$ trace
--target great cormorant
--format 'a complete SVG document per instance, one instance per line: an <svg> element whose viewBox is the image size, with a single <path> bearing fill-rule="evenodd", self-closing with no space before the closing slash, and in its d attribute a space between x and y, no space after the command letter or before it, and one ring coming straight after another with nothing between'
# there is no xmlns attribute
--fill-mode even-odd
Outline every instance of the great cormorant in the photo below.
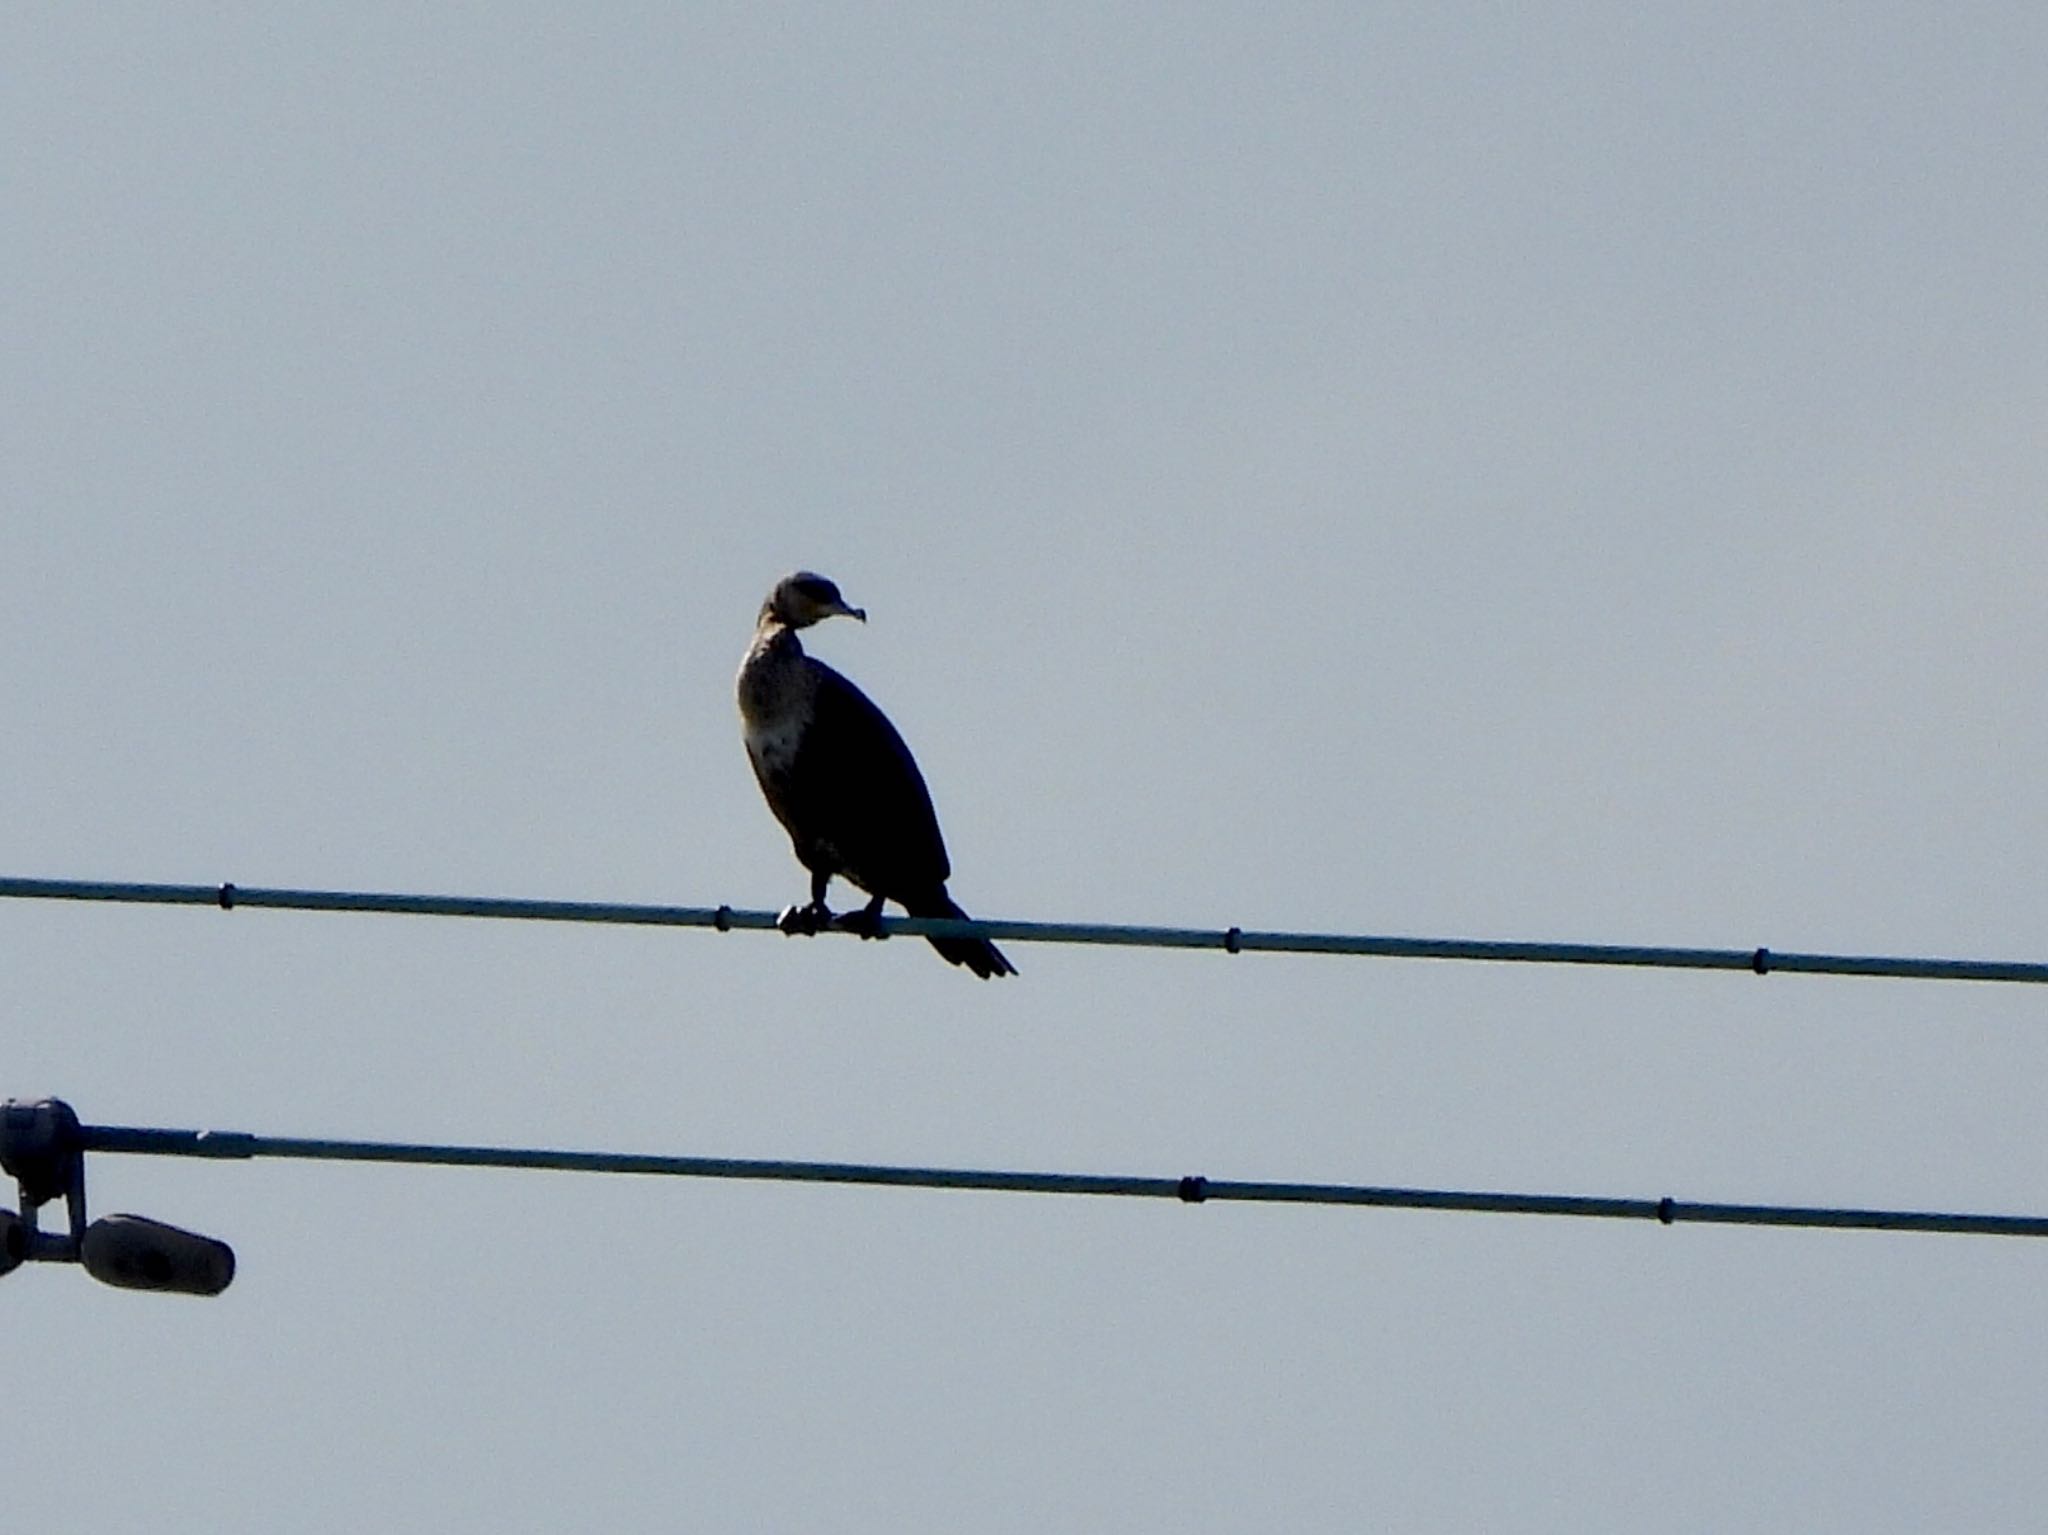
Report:
<svg viewBox="0 0 2048 1535"><path fill-rule="evenodd" d="M806 570L782 578L764 601L736 685L747 753L769 806L791 837L796 856L811 872L811 902L781 914L783 931L813 933L825 922L876 937L884 902L894 900L914 917L965 918L947 893L949 862L928 790L908 747L883 713L847 678L804 652L796 631L837 614L865 621L865 611L846 604L834 582ZM1017 973L1002 953L985 939L931 937L939 954L985 978ZM836 874L870 894L868 907L835 919L825 904L827 885Z"/></svg>

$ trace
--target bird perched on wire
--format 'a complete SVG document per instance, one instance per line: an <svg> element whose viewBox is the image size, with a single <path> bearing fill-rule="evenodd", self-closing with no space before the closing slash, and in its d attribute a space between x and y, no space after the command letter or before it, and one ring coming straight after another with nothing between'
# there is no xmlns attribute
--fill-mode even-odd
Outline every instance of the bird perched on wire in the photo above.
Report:
<svg viewBox="0 0 2048 1535"><path fill-rule="evenodd" d="M781 579L766 597L737 679L737 695L747 753L769 807L791 836L796 857L811 871L811 901L784 911L777 922L785 933L814 933L827 924L877 938L884 903L893 899L913 917L966 918L945 890L951 868L928 790L911 752L884 714L846 677L804 652L797 631L835 615L866 621L865 610L849 606L832 580L802 570ZM1005 956L985 938L930 937L940 955L985 979L1017 973ZM870 895L866 908L835 918L825 903L828 884L836 874Z"/></svg>

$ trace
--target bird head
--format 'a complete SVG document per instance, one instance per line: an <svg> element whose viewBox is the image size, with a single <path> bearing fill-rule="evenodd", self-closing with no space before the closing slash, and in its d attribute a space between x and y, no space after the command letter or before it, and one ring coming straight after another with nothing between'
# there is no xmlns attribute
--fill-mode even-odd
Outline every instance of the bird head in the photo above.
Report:
<svg viewBox="0 0 2048 1535"><path fill-rule="evenodd" d="M804 628L835 615L847 616L865 622L865 610L847 605L834 581L811 572L799 571L784 577L775 586L764 605L764 616L771 616L794 629Z"/></svg>

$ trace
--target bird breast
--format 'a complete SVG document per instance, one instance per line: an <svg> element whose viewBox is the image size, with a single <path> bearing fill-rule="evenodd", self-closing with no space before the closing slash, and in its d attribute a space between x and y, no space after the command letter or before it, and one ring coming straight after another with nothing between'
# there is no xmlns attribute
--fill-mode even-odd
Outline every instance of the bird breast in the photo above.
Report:
<svg viewBox="0 0 2048 1535"><path fill-rule="evenodd" d="M746 748L761 771L779 773L787 770L795 758L813 711L814 680L800 651L790 655L783 644L768 642L764 635L746 655L735 685Z"/></svg>
<svg viewBox="0 0 2048 1535"><path fill-rule="evenodd" d="M795 760L803 733L803 721L796 718L785 718L762 723L749 720L744 725L743 732L747 751L761 771L778 776L788 771Z"/></svg>

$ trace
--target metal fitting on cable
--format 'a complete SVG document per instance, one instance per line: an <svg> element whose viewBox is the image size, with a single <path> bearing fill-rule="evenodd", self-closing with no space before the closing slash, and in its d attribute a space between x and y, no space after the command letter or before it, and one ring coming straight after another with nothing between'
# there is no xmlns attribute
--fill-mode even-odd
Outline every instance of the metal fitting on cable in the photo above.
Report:
<svg viewBox="0 0 2048 1535"><path fill-rule="evenodd" d="M233 1279L234 1255L226 1243L137 1215L119 1214L86 1223L83 1133L75 1111L59 1099L9 1101L0 1106L0 1168L16 1180L23 1211L0 1210L0 1275L26 1262L78 1262L93 1277L111 1286L205 1295L220 1294ZM39 1230L38 1207L61 1197L67 1202L68 1230L62 1235Z"/></svg>

